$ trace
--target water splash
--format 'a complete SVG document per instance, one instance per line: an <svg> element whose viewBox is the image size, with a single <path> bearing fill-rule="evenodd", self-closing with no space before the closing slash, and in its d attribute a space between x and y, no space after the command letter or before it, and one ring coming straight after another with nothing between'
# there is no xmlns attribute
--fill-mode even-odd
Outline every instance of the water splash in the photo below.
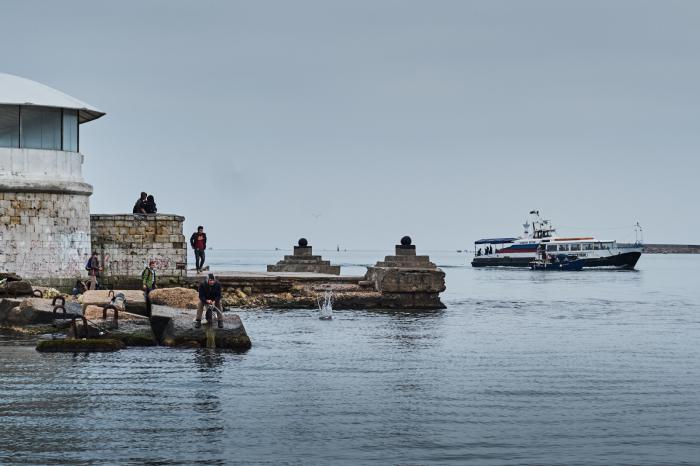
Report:
<svg viewBox="0 0 700 466"><path fill-rule="evenodd" d="M326 291L323 296L323 300L319 299L317 300L320 313L319 319L324 320L332 320L333 316L333 310L332 306L333 302L333 295L332 291Z"/></svg>

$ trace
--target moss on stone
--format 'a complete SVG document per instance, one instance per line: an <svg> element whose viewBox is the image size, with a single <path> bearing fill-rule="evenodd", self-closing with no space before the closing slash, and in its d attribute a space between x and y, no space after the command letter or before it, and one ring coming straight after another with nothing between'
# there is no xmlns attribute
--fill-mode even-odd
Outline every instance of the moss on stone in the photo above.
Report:
<svg viewBox="0 0 700 466"><path fill-rule="evenodd" d="M110 337L121 341L127 346L156 346L157 343L152 333L146 331L138 333L112 333Z"/></svg>
<svg viewBox="0 0 700 466"><path fill-rule="evenodd" d="M7 326L0 326L0 331L7 333L10 333L22 335L34 335L51 334L59 332L59 330L57 327L50 325L36 325L14 326L11 325Z"/></svg>
<svg viewBox="0 0 700 466"><path fill-rule="evenodd" d="M126 346L122 341L113 339L66 339L64 340L46 340L42 341L37 345L36 350L40 352L110 352L122 349Z"/></svg>

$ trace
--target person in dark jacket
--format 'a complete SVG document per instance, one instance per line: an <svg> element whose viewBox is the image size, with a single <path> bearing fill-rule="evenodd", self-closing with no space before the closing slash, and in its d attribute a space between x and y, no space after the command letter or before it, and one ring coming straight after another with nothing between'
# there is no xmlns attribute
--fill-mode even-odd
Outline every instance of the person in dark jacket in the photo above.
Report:
<svg viewBox="0 0 700 466"><path fill-rule="evenodd" d="M94 290L98 288L98 282L99 272L103 270L99 262L98 253L94 250L86 266L90 280L89 285L89 289Z"/></svg>
<svg viewBox="0 0 700 466"><path fill-rule="evenodd" d="M204 232L203 226L198 226L197 232L193 233L190 239L190 243L193 249L195 254L196 268L197 273L201 273L204 264L205 258L205 253L207 238Z"/></svg>
<svg viewBox="0 0 700 466"><path fill-rule="evenodd" d="M209 274L206 280L201 283L198 290L199 294L199 300L195 323L195 328L201 328L201 318L205 305L214 305L217 314L218 328L223 328L223 315L221 311L221 304L222 290L221 285L215 278L214 274Z"/></svg>
<svg viewBox="0 0 700 466"><path fill-rule="evenodd" d="M157 213L157 209L155 201L153 195L148 195L144 206L146 214L155 214Z"/></svg>
<svg viewBox="0 0 700 466"><path fill-rule="evenodd" d="M140 198L137 200L133 208L133 213L136 214L147 214L146 210L147 194L146 192L141 192Z"/></svg>

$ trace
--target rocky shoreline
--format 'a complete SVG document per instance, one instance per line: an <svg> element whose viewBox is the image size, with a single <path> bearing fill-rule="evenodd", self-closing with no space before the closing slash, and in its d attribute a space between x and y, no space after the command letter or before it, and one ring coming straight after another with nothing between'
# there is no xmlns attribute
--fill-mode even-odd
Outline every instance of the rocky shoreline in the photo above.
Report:
<svg viewBox="0 0 700 466"><path fill-rule="evenodd" d="M425 256L418 256L410 238L405 236L396 247L396 253L370 267L364 276L350 277L312 272L218 273L217 277L223 288L224 329L205 325L195 330L193 323L199 299L197 289L204 277L199 275L189 276L176 287L153 289L147 301L142 290L90 290L75 298L62 295L59 290L31 286L31 282L13 274L0 274L0 331L41 336L47 340L61 340L65 343L41 343L40 351L112 351L131 346L208 347L244 351L251 347L251 341L239 316L228 309L312 308L317 310L325 299L336 309L389 309L420 310L445 308L438 295L445 290L445 273ZM299 257L286 259L278 267L328 267L311 254L311 249L302 238L296 250Z"/></svg>

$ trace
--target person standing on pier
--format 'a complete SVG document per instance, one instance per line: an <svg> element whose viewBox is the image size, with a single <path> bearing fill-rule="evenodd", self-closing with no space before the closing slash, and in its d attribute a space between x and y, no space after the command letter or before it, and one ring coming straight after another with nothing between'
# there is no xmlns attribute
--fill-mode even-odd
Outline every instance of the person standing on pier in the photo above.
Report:
<svg viewBox="0 0 700 466"><path fill-rule="evenodd" d="M201 273L204 265L206 244L207 238L203 226L198 226L197 232L193 233L190 239L190 243L193 249L195 254L196 268L197 273Z"/></svg>
<svg viewBox="0 0 700 466"><path fill-rule="evenodd" d="M88 270L88 274L90 278L89 290L93 290L97 289L98 284L98 280L99 273L102 269L99 264L98 253L95 251L93 251L92 255L88 261L86 268Z"/></svg>
<svg viewBox="0 0 700 466"><path fill-rule="evenodd" d="M201 282L198 290L199 296L198 306L195 323L195 328L201 328L201 319L204 308L203 306L214 305L217 315L218 328L223 328L223 315L221 311L221 306L222 290L221 285L215 278L214 274L209 273L206 281Z"/></svg>
<svg viewBox="0 0 700 466"><path fill-rule="evenodd" d="M150 292L157 287L156 279L155 262L154 260L150 260L147 267L143 271L141 276L142 278L142 287L147 298Z"/></svg>

